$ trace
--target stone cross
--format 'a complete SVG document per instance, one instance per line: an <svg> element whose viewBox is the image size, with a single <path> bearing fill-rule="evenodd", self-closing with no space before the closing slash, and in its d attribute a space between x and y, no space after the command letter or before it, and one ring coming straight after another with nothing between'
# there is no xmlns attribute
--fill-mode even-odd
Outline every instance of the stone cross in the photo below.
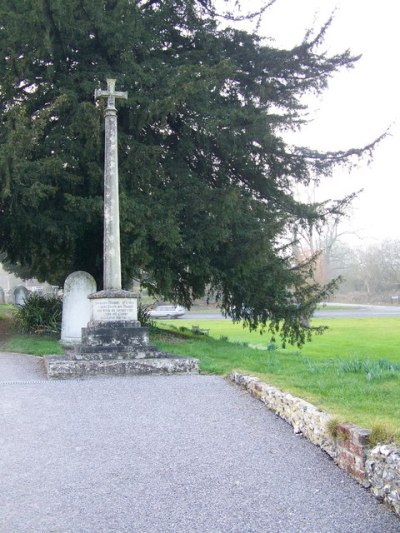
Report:
<svg viewBox="0 0 400 533"><path fill-rule="evenodd" d="M103 276L104 290L115 289L121 289L121 265L120 242L119 207L118 162L117 114L115 103L115 98L120 98L127 99L128 95L127 92L123 92L115 91L116 79L107 79L107 90L95 89L95 99L102 97L107 98L107 106L105 112L105 152L104 175L104 271Z"/></svg>

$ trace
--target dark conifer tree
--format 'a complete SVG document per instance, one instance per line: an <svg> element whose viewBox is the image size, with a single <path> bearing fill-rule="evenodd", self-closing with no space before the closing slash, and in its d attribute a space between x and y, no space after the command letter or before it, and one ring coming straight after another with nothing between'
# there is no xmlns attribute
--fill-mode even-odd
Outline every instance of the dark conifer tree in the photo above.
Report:
<svg viewBox="0 0 400 533"><path fill-rule="evenodd" d="M288 240L298 225L323 223L330 214L338 214L348 199L334 205L306 205L293 198L294 187L329 175L333 167L361 155L365 150L325 153L288 145L282 138L284 130L302 126L305 110L300 101L304 93L323 91L332 73L352 66L356 59L347 51L332 57L318 51L329 23L318 32L310 32L299 45L289 51L268 46L256 35L233 29L219 29L212 0L1 0L0 15L0 251L40 279L59 284L73 270L86 270L101 281L102 263L103 108L93 101L94 88L104 85L106 77L117 77L118 89L129 91L129 101L119 104L119 145L123 279L139 277L152 293L187 305L210 289L218 297L223 310L235 319L244 319L251 327L266 326L291 342L303 342L310 330L303 325L319 301L327 297L334 284L322 288L312 281L312 264L296 264Z"/></svg>

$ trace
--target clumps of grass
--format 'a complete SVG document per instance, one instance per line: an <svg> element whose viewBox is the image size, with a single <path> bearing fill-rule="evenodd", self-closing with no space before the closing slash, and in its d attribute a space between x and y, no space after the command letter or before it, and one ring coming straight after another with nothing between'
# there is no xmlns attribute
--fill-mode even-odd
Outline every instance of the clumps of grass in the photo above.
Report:
<svg viewBox="0 0 400 533"><path fill-rule="evenodd" d="M313 359L302 355L301 359L307 370L310 374L325 373L331 373L333 371L339 376L346 374L358 374L365 377L367 381L378 381L388 379L394 377L400 377L400 364L391 362L385 359L381 359L376 361L367 358L355 357L348 359L334 358L325 360L323 363L314 361Z"/></svg>
<svg viewBox="0 0 400 533"><path fill-rule="evenodd" d="M381 424L376 424L372 426L370 434L368 437L368 446L374 447L380 444L387 444L392 443L399 444L399 439L398 432L385 425ZM338 431L338 426L344 421L336 417L331 417L326 424L326 428L328 433L330 437L334 439L342 442L345 440L345 436L343 432Z"/></svg>
<svg viewBox="0 0 400 533"><path fill-rule="evenodd" d="M230 341L230 343L236 346L238 346L242 347L247 348L249 347L249 343L244 341ZM221 338L220 340L222 340Z"/></svg>
<svg viewBox="0 0 400 533"><path fill-rule="evenodd" d="M315 374L321 371L322 369L320 365L316 365L311 359L307 357L303 357L302 360L305 365L310 373Z"/></svg>
<svg viewBox="0 0 400 533"><path fill-rule="evenodd" d="M265 364L267 371L274 373L277 373L281 367L281 362L279 357L278 356L278 352L268 352L267 356L265 359Z"/></svg>
<svg viewBox="0 0 400 533"><path fill-rule="evenodd" d="M400 375L400 364L391 362L383 359L375 361L365 358L354 358L356 359L344 360L338 359L336 362L336 369L338 374L347 373L364 374L368 381L379 380L385 377Z"/></svg>
<svg viewBox="0 0 400 533"><path fill-rule="evenodd" d="M379 367L383 370L386 370L395 373L399 372L400 374L400 364L398 363L393 363L384 359L380 359L378 362Z"/></svg>
<svg viewBox="0 0 400 533"><path fill-rule="evenodd" d="M376 424L372 426L370 435L368 438L368 442L371 447L375 447L379 444L398 443L399 439L395 431L388 427L384 425L380 424Z"/></svg>
<svg viewBox="0 0 400 533"><path fill-rule="evenodd" d="M338 427L341 423L341 421L339 418L335 417L331 417L328 421L326 425L327 433L328 431L329 436L336 440L337 439L341 437L343 435L338 431Z"/></svg>

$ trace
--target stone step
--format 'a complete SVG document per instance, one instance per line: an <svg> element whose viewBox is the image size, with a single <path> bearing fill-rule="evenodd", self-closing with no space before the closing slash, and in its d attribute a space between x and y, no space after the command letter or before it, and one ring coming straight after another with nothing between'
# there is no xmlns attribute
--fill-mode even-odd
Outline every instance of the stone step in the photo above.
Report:
<svg viewBox="0 0 400 533"><path fill-rule="evenodd" d="M75 360L61 356L44 356L44 358L48 379L65 379L86 377L104 375L144 375L148 374L161 375L167 375L179 373L198 373L199 369L199 363L197 359L191 358L166 357L160 358L129 359L87 360Z"/></svg>
<svg viewBox="0 0 400 533"><path fill-rule="evenodd" d="M99 347L76 346L74 350L68 353L68 358L74 360L90 360L133 359L154 358L167 357L170 355L165 352L161 352L151 346L139 347L128 347L130 346L123 347L119 346L111 347L97 346Z"/></svg>
<svg viewBox="0 0 400 533"><path fill-rule="evenodd" d="M104 351L74 352L68 354L68 358L74 361L123 361L121 360L128 361L134 359L158 359L168 357L167 352L158 352L158 351L138 349L133 351L125 350Z"/></svg>

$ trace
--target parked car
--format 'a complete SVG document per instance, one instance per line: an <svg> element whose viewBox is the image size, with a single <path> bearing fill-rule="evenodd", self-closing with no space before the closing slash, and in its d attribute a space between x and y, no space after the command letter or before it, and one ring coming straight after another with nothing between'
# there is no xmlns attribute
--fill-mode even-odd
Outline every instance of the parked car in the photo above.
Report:
<svg viewBox="0 0 400 533"><path fill-rule="evenodd" d="M172 318L176 319L181 317L185 314L185 310L182 306L176 305L160 305L154 309L149 312L150 317L155 318Z"/></svg>

